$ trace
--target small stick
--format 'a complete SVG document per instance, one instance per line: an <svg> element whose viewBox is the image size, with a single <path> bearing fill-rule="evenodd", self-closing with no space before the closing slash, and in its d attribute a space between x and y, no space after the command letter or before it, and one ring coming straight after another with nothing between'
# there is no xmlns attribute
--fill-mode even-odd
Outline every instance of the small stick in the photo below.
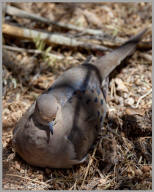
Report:
<svg viewBox="0 0 154 192"><path fill-rule="evenodd" d="M59 27L64 28L71 30L76 30L76 31L85 33L93 35L103 35L104 37L104 32L102 30L92 29L80 27L74 26L76 25L69 24L59 23L48 19L35 14L29 13L25 11L24 11L12 6L7 5L3 7L3 12L5 12L10 15L15 16L22 18L26 19L24 18L30 19L36 21L42 22L43 23L55 25Z"/></svg>
<svg viewBox="0 0 154 192"><path fill-rule="evenodd" d="M34 182L39 184L44 185L48 187L49 187L49 185L45 183L34 180L26 177L23 177L19 175L9 174L5 174L9 176L17 177L27 180Z"/></svg>
<svg viewBox="0 0 154 192"><path fill-rule="evenodd" d="M147 96L152 92L152 89L150 89L147 93L141 96L138 100L136 106L132 107L134 108L138 108L140 101Z"/></svg>
<svg viewBox="0 0 154 192"><path fill-rule="evenodd" d="M91 158L88 164L85 175L84 176L83 183L82 181L81 188L83 186L85 181L88 174L89 169L92 163L93 163L93 159L95 155L98 144L98 142L95 147Z"/></svg>
<svg viewBox="0 0 154 192"><path fill-rule="evenodd" d="M51 44L58 44L63 46L78 47L83 48L89 50L90 50L109 51L110 49L100 45L88 43L81 41L80 41L76 39L65 36L61 34L51 33L40 31L37 30L20 27L9 24L4 23L3 25L2 23L2 32L5 34L13 36L20 38L23 38L32 40L38 37L40 37L40 39L45 41L46 43Z"/></svg>
<svg viewBox="0 0 154 192"><path fill-rule="evenodd" d="M43 52L44 51L32 49L27 49L16 47L12 47L7 45L3 45L3 48L8 50L20 52L24 52L38 54L42 54ZM47 55L54 59L59 59L60 60L65 58L64 56L60 55L50 54L52 53L47 53ZM70 56L68 57L66 57L68 59L72 60L74 58Z"/></svg>
<svg viewBox="0 0 154 192"><path fill-rule="evenodd" d="M73 185L69 190L73 190L71 189L75 190L76 190L77 179Z"/></svg>

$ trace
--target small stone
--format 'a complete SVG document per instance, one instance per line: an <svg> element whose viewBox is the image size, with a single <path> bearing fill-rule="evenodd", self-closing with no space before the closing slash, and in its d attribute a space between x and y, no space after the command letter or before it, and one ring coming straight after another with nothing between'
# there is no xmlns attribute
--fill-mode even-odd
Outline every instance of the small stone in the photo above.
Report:
<svg viewBox="0 0 154 192"><path fill-rule="evenodd" d="M24 174L22 173L24 173L26 172L22 169L21 168L20 173Z"/></svg>
<svg viewBox="0 0 154 192"><path fill-rule="evenodd" d="M12 167L10 167L10 170L14 170L14 168Z"/></svg>
<svg viewBox="0 0 154 192"><path fill-rule="evenodd" d="M128 90L126 86L125 86L123 82L120 78L117 78L116 77L115 82L117 86L117 90L119 91L128 92Z"/></svg>
<svg viewBox="0 0 154 192"><path fill-rule="evenodd" d="M4 141L3 143L3 147L4 149L7 145L6 141Z"/></svg>
<svg viewBox="0 0 154 192"><path fill-rule="evenodd" d="M6 141L6 143L9 143L10 142L10 138L7 138Z"/></svg>
<svg viewBox="0 0 154 192"><path fill-rule="evenodd" d="M137 176L141 176L143 173L140 169L136 169L135 172L136 177Z"/></svg>
<svg viewBox="0 0 154 192"><path fill-rule="evenodd" d="M39 175L38 178L39 180L43 180L43 175Z"/></svg>
<svg viewBox="0 0 154 192"><path fill-rule="evenodd" d="M129 94L125 92L123 95L123 96L126 100L129 96Z"/></svg>
<svg viewBox="0 0 154 192"><path fill-rule="evenodd" d="M15 168L20 171L21 168L19 163L16 161L15 162Z"/></svg>
<svg viewBox="0 0 154 192"><path fill-rule="evenodd" d="M122 97L118 97L119 103L122 107L124 105L124 101Z"/></svg>
<svg viewBox="0 0 154 192"><path fill-rule="evenodd" d="M125 100L125 104L132 106L134 103L134 99L131 97Z"/></svg>
<svg viewBox="0 0 154 192"><path fill-rule="evenodd" d="M16 58L18 59L16 60L21 60L22 59L22 55L20 54L18 54Z"/></svg>

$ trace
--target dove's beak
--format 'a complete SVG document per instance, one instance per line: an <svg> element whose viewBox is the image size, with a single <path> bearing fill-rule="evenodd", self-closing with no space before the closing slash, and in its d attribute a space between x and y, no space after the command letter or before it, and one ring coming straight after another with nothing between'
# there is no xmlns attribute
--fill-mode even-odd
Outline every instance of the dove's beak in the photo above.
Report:
<svg viewBox="0 0 154 192"><path fill-rule="evenodd" d="M53 135L53 127L55 123L56 122L52 121L48 123L51 134Z"/></svg>

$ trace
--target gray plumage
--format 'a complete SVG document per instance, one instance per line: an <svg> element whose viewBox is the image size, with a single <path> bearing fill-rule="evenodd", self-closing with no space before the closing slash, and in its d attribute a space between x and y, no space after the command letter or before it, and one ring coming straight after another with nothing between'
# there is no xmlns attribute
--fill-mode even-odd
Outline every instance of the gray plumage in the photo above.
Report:
<svg viewBox="0 0 154 192"><path fill-rule="evenodd" d="M43 167L64 168L72 167L73 165L82 163L86 158L88 151L94 142L103 124L104 119L106 115L106 106L107 82L106 80L114 68L119 65L122 60L133 53L138 43L146 30L144 30L137 35L112 52L96 60L93 64L85 63L77 67L72 68L64 72L53 84L49 89L39 96L35 102L27 111L19 121L14 129L13 144L18 154L27 162L32 165Z"/></svg>

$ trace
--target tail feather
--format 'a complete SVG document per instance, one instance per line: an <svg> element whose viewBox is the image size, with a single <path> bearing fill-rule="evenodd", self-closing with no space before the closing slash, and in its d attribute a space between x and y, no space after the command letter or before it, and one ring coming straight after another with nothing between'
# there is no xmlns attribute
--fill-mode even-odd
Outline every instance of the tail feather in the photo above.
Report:
<svg viewBox="0 0 154 192"><path fill-rule="evenodd" d="M144 29L135 36L132 37L118 48L113 51L110 53L96 60L94 65L96 65L99 71L102 78L102 80L106 78L121 62L123 60L127 57L129 56L135 51L136 47L136 46L141 39L144 34L147 30L148 29Z"/></svg>

